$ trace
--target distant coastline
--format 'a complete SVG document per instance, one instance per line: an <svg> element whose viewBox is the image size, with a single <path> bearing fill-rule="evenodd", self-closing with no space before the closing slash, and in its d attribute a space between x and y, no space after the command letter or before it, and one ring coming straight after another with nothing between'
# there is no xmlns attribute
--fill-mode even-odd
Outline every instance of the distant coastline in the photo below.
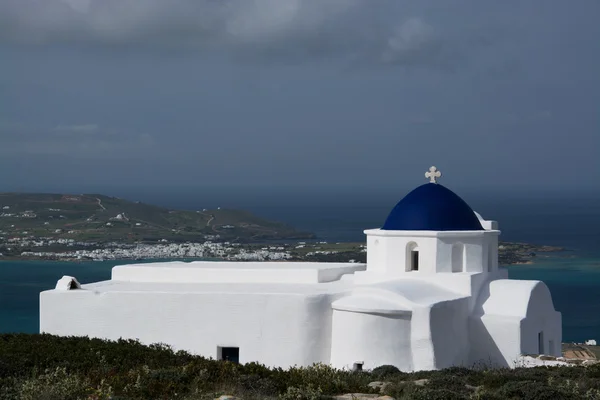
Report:
<svg viewBox="0 0 600 400"><path fill-rule="evenodd" d="M106 244L94 243L83 249L75 249L65 246L48 251L24 251L10 255L0 256L0 260L12 261L29 260L39 260L77 262L98 261L116 261L131 260L135 261L177 259L208 259L242 261L274 261L278 260L328 262L366 262L366 245L362 243L350 243L342 242L330 243L323 241L310 242L302 241L287 243L240 243L207 241L198 243L169 243L165 240L157 244L133 244L112 242ZM565 252L564 248L556 246L536 245L524 243L501 242L499 246L499 265L522 265L533 264L537 258L560 252Z"/></svg>
<svg viewBox="0 0 600 400"><path fill-rule="evenodd" d="M144 244L225 242L252 243L282 240L309 240L316 236L312 233L299 231L286 224L262 218L247 211L217 207L213 209L178 210L96 194L81 195L53 194L0 193L0 253L7 257L22 256L22 253L52 253L75 250L84 250L113 247L115 243L126 245Z"/></svg>
<svg viewBox="0 0 600 400"><path fill-rule="evenodd" d="M541 256L547 256L548 254L568 251L565 248L557 246L540 245L536 245L525 243L501 242L500 241L498 251L499 251L498 260L500 265L523 265L534 264L536 259Z"/></svg>
<svg viewBox="0 0 600 400"><path fill-rule="evenodd" d="M294 226L265 219L245 211L228 209L175 210L98 194L85 195L0 193L0 260L32 260L87 261L165 259L187 258L194 259L205 258L240 261L270 261L277 260L333 262L366 262L366 247L364 243L339 241L335 238L324 241L313 233L299 231ZM504 265L532 264L540 255L565 251L562 247L503 242L499 247L499 264Z"/></svg>

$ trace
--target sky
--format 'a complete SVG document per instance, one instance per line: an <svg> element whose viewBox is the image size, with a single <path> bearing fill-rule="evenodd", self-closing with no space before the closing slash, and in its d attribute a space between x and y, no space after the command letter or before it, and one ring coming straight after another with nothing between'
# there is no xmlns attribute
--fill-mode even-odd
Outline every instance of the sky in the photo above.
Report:
<svg viewBox="0 0 600 400"><path fill-rule="evenodd" d="M211 187L246 188L379 188L426 183L423 173L433 164L443 172L442 184L470 189L585 191L598 190L600 135L600 3L596 0L469 0L421 1L377 0L0 0L0 191L76 191L99 192L113 188L156 190Z"/></svg>

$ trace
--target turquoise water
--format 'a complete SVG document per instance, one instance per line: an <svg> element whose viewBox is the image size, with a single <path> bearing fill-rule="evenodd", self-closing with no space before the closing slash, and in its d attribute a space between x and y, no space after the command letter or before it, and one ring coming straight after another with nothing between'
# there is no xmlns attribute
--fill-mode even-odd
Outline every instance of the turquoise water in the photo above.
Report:
<svg viewBox="0 0 600 400"><path fill-rule="evenodd" d="M535 264L514 266L509 267L509 277L514 279L541 280L545 282L551 291L555 308L562 313L563 323L563 341L574 341L579 342L588 339L600 339L600 257L555 257L537 260Z"/></svg>
<svg viewBox="0 0 600 400"><path fill-rule="evenodd" d="M133 261L125 261L87 262L82 263L42 261L0 261L0 332L14 332L35 333L39 332L39 293L44 290L53 289L58 279L64 275L75 276L82 284L110 279L112 267L116 265L128 264ZM134 261L138 263L145 261Z"/></svg>
<svg viewBox="0 0 600 400"><path fill-rule="evenodd" d="M563 313L563 329L565 341L581 341L593 338L600 339L600 258L573 258L572 254L567 253L562 256L538 259L537 263L532 265L522 265L509 267L509 276L514 279L533 279L545 281L551 290L556 308ZM116 261L76 263L29 261L8 262L0 262L0 332L19 332L36 333L39 329L39 293L44 290L51 289L63 275L75 276L82 283L86 283L109 279L112 266L129 263L129 261L115 262Z"/></svg>

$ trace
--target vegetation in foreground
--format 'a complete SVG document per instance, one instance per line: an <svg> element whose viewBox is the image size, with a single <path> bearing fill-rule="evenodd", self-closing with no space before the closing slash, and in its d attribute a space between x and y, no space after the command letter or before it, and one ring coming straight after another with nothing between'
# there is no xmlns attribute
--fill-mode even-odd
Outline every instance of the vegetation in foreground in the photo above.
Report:
<svg viewBox="0 0 600 400"><path fill-rule="evenodd" d="M0 334L0 399L42 399L46 400L91 399L213 399L225 394L247 399L317 400L348 393L374 393L378 390L368 386L375 381L389 382L381 393L400 399L600 399L600 365L564 367L545 367L495 370L484 368L452 368L440 371L403 373L390 366L383 366L367 372L340 371L321 364L306 368L273 369L254 363L241 365L194 356L184 352L173 352L169 347L162 345L145 346L135 341L122 341L115 342L84 338L64 338L48 335Z"/></svg>

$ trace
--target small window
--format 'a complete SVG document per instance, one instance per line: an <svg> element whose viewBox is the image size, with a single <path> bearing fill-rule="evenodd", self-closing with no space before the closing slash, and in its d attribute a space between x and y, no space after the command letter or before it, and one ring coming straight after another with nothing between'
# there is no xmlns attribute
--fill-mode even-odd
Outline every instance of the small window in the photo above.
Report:
<svg viewBox="0 0 600 400"><path fill-rule="evenodd" d="M545 354L544 351L544 336L543 331L542 331L538 333L538 354Z"/></svg>
<svg viewBox="0 0 600 400"><path fill-rule="evenodd" d="M419 271L419 250L417 245L414 241L407 244L406 248L405 271L409 272L410 271Z"/></svg>
<svg viewBox="0 0 600 400"><path fill-rule="evenodd" d="M228 361L235 363L239 363L239 348L237 347L218 347L218 358L219 360Z"/></svg>
<svg viewBox="0 0 600 400"><path fill-rule="evenodd" d="M357 362L353 364L353 371L356 372L361 372L363 369L364 362Z"/></svg>

